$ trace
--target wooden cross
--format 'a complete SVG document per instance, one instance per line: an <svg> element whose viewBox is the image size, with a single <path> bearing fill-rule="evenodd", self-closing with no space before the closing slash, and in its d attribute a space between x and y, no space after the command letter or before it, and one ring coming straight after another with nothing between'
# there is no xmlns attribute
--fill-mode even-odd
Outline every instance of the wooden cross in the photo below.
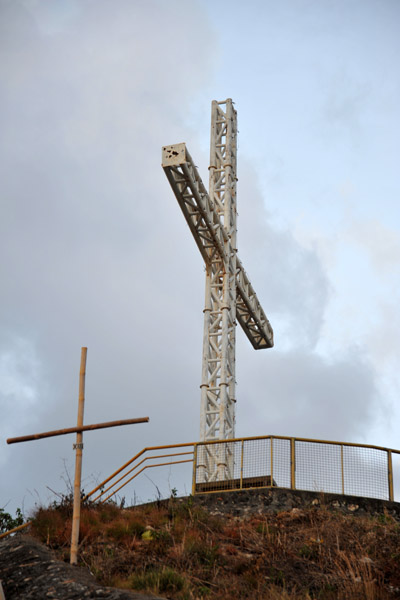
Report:
<svg viewBox="0 0 400 600"><path fill-rule="evenodd" d="M82 463L83 439L83 431L87 431L118 426L148 422L149 417L107 422L84 426L83 424L84 408L87 347L82 347L81 352L81 359L80 370L77 427L51 431L35 434L7 439L8 444L23 442L72 433L76 433L76 443L72 446L76 452L73 506L73 512L71 542L70 561L71 564L77 564L80 521L81 499L81 485Z"/></svg>

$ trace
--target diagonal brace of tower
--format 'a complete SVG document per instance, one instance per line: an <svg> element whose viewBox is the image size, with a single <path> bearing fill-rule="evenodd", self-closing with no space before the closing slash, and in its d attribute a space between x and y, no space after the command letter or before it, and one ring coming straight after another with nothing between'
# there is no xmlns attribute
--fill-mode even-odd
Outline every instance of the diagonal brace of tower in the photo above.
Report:
<svg viewBox="0 0 400 600"><path fill-rule="evenodd" d="M273 346L273 331L238 257L236 245L237 226L236 191L237 117L231 98L221 102L212 101L209 182L209 194L206 190L185 144L177 144L163 148L162 165L184 215L205 262L206 274L201 392L200 437L201 441L210 441L231 439L235 437L235 340L236 320L238 321L255 349L269 348ZM221 480L233 477L234 459L227 444L221 444L220 448L212 445L203 447L198 466L201 481Z"/></svg>

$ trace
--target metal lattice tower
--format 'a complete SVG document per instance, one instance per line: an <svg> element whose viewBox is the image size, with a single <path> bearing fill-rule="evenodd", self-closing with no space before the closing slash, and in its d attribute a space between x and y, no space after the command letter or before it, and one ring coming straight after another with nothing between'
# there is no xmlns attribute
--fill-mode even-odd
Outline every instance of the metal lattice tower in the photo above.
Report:
<svg viewBox="0 0 400 600"><path fill-rule="evenodd" d="M212 101L209 180L209 194L205 188L184 143L163 147L162 165L205 262L206 268L206 279L201 394L200 441L225 440L235 438L235 332L237 319L255 349L269 348L273 346L273 331L237 255L236 240L236 188L237 118L232 99L221 102ZM215 446L204 447L198 461L200 480L207 481L229 479L233 477L233 457L224 443L223 449Z"/></svg>

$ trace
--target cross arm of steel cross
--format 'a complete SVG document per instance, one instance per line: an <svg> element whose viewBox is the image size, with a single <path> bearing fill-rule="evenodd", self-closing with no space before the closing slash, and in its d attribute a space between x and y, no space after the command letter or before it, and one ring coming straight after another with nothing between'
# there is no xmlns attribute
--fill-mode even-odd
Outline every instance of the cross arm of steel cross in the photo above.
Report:
<svg viewBox="0 0 400 600"><path fill-rule="evenodd" d="M180 206L202 256L208 265L217 252L226 263L224 244L228 241L228 235L202 181L197 169L184 143L162 147L162 166ZM247 337L255 349L271 348L273 344L273 330L263 310L255 292L241 263L237 256L236 293L236 316Z"/></svg>
<svg viewBox="0 0 400 600"><path fill-rule="evenodd" d="M236 278L236 289L237 293L236 304L236 316L244 332L255 349L272 348L274 344L273 334L273 330L268 319L265 314L238 256L236 262L237 273Z"/></svg>
<svg viewBox="0 0 400 600"><path fill-rule="evenodd" d="M173 190L183 213L205 262L209 265L216 251L225 262L224 244L227 240L227 234L223 226L191 157L184 143L164 147L162 154L162 166Z"/></svg>

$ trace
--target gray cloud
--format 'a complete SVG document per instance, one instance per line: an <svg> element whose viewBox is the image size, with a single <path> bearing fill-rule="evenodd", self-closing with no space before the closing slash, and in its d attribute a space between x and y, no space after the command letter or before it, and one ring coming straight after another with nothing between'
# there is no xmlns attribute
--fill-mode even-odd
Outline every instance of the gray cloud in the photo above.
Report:
<svg viewBox="0 0 400 600"><path fill-rule="evenodd" d="M324 319L331 299L335 292L329 280L329 275L320 260L316 249L303 247L289 231L271 226L271 215L263 206L268 204L268 198L263 199L257 177L252 167L242 160L239 183L239 253L244 253L243 261L274 328L275 334L275 348L266 352L254 352L239 333L238 340L237 376L238 382L238 408L237 419L240 435L254 435L254 425L256 421L258 434L268 433L342 440L362 439L369 424L380 416L378 405L381 401L376 371L365 349L350 346L329 354L319 354L318 348L323 338Z"/></svg>
<svg viewBox="0 0 400 600"><path fill-rule="evenodd" d="M252 428L248 414L257 414L257 420L263 429L274 434L310 437L316 437L316 431L321 439L339 439L345 441L364 440L366 428L376 413L376 407L379 396L372 365L359 349L354 348L341 357L327 359L315 353L299 348L285 353L275 352L262 365L260 359L254 360L251 365L247 365L249 384L242 393L239 415L245 421L244 425L246 432Z"/></svg>
<svg viewBox="0 0 400 600"><path fill-rule="evenodd" d="M239 216L238 223L239 255L244 256L243 262L256 289L261 298L265 299L265 311L272 313L277 331L276 342L277 349L299 347L310 349L315 347L318 341L330 292L328 277L319 259L316 251L302 246L287 229L273 227L270 214L265 208L264 203L268 206L268 197L264 198L260 191L261 186L256 173L247 161L242 159L239 174Z"/></svg>
<svg viewBox="0 0 400 600"><path fill-rule="evenodd" d="M358 139L362 128L360 122L371 98L371 89L368 83L354 81L343 73L337 73L336 80L331 81L332 89L328 92L325 105L323 108L323 116L330 127L341 127L344 131L350 135L351 139Z"/></svg>
<svg viewBox="0 0 400 600"><path fill-rule="evenodd" d="M160 166L161 145L183 139L182 112L209 76L213 39L205 18L194 5L184 14L178 1L167 6L152 2L141 5L121 1L117 12L106 1L81 5L75 17L65 22L58 14L59 31L50 33L37 25L41 11L33 6L35 20L22 3L1 3L7 61L2 61L1 128L1 276L2 286L0 327L10 359L2 359L8 372L7 389L2 385L2 404L10 419L2 419L1 430L3 437L24 433L27 428L42 429L71 425L75 421L79 348L89 346L86 422L149 414L156 425L158 442L178 437L180 425L167 430L161 424L175 421L189 393L190 376L188 327L197 311L185 301L186 285L180 273L189 272L192 258L181 253L176 232L184 230ZM11 489L44 488L60 470L60 457L70 445L55 439L52 445L38 443L37 448L7 448L4 455L17 466L8 477ZM132 453L149 440L136 433L132 449L132 432L110 433L106 444L127 441L126 453ZM101 471L115 467L115 459L107 452ZM25 379L29 384L29 404L20 391ZM92 443L93 459L102 444L96 434ZM197 426L187 432L189 439L197 438ZM32 362L40 375L32 380ZM186 51L172 42L179 37ZM21 351L19 339L29 350L28 354ZM182 301L178 307L173 288ZM43 473L40 463L49 466ZM194 60L198 73L191 69Z"/></svg>
<svg viewBox="0 0 400 600"><path fill-rule="evenodd" d="M398 268L400 261L400 235L396 229L385 225L379 221L370 219L351 223L348 233L348 239L354 243L359 244L360 247L368 252L368 256L377 273L383 277L394 274Z"/></svg>
<svg viewBox="0 0 400 600"><path fill-rule="evenodd" d="M0 318L0 401L7 418L0 423L2 437L73 425L76 415L80 346L88 345L86 422L150 415L151 424L85 435L85 473L106 475L146 445L197 440L198 434L199 392L204 284L202 261L160 167L161 145L186 140L194 156L198 136L184 121L193 101L213 79L217 40L199 4L192 2L188 11L180 1L135 3L119 0L118 4L99 1L73 4L70 11L57 13L51 3L2 2L0 24L5 59L0 66L1 95L0 186L1 217L0 226L1 279ZM329 297L329 281L314 251L303 248L289 232L273 228L253 173L240 156L239 253L276 331L277 349L259 356L238 334L239 397L243 386L237 434L271 433L270 426L304 435L349 436L371 417L375 396L374 374L360 358L328 362L315 353ZM1 479L8 482L0 501L31 504L36 497L46 500L46 485L60 490L64 457L72 457L71 439L62 438L4 449ZM265 418L265 426L243 414L248 403ZM349 421L344 424L346 403L354 399ZM358 421L354 417L356 409L362 411Z"/></svg>

